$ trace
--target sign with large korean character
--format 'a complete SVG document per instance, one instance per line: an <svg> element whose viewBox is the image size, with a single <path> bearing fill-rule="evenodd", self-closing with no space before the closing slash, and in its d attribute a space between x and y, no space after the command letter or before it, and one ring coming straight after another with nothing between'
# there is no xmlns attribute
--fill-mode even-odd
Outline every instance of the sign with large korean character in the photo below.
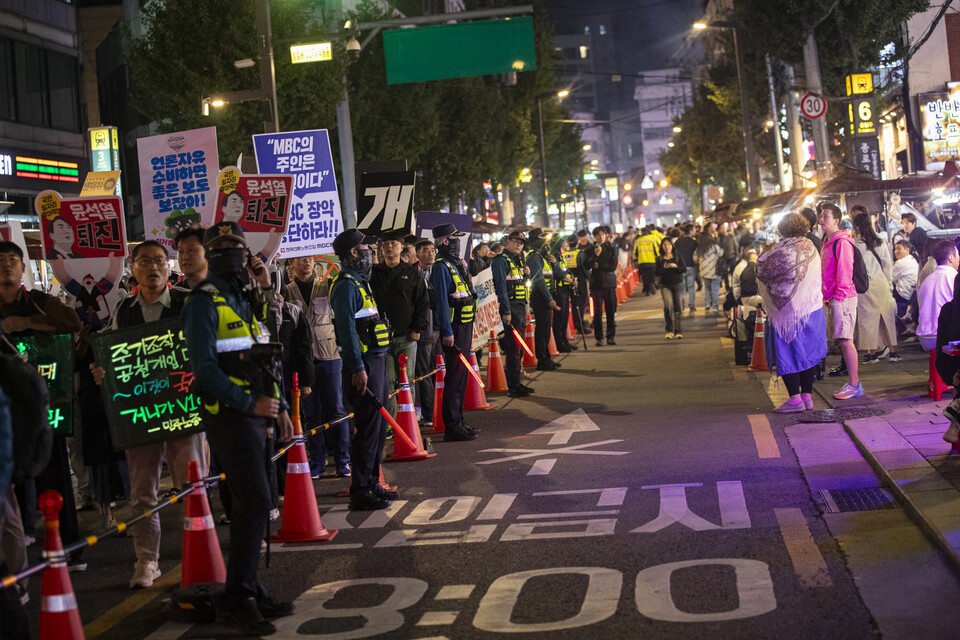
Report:
<svg viewBox="0 0 960 640"><path fill-rule="evenodd" d="M216 178L219 168L216 127L191 130L142 138L137 141L143 211L144 238L159 242L175 255L174 239L179 232L187 228L212 225L216 206Z"/></svg>
<svg viewBox="0 0 960 640"><path fill-rule="evenodd" d="M332 241L344 228L327 129L253 135L258 171L262 173L292 175L293 189L290 201L290 220L278 251L279 257L288 258L332 252Z"/></svg>
<svg viewBox="0 0 960 640"><path fill-rule="evenodd" d="M922 125L925 166L932 170L942 169L945 161L960 157L960 83L947 83L947 92L920 94L918 98Z"/></svg>
<svg viewBox="0 0 960 640"><path fill-rule="evenodd" d="M244 175L235 167L229 167L221 171L218 180L217 208L214 222L235 222L243 229L250 252L261 257L266 262L270 261L277 252L290 220L290 209L293 181L293 175Z"/></svg>
<svg viewBox="0 0 960 640"><path fill-rule="evenodd" d="M194 434L202 430L200 410L202 400L190 392L193 375L189 362L186 343L177 318L100 333L92 342L96 361L107 372L101 387L112 441L117 451Z"/></svg>
<svg viewBox="0 0 960 640"><path fill-rule="evenodd" d="M49 421L55 435L73 436L74 375L74 346L72 334L54 334L56 335L22 337L14 340L16 350L27 357L27 362L35 366L47 384L50 394Z"/></svg>
<svg viewBox="0 0 960 640"><path fill-rule="evenodd" d="M126 241L122 199L117 196L106 196L83 198L63 198L55 191L47 190L38 194L35 200L35 207L40 220L41 239L44 255L48 260L63 259L121 257L126 255Z"/></svg>
<svg viewBox="0 0 960 640"><path fill-rule="evenodd" d="M415 172L406 171L402 172L367 173L360 176L358 198L358 229L370 235L379 235L392 230L409 234L414 225L413 216L413 200L415 181Z"/></svg>

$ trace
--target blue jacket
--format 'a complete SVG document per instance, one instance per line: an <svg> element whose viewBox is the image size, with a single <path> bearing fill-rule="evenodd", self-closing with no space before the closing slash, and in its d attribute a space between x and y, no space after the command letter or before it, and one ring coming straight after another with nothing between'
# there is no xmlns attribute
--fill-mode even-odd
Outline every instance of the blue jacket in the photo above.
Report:
<svg viewBox="0 0 960 640"><path fill-rule="evenodd" d="M492 273L496 292L499 304L500 316L511 315L511 306L506 278L510 274L510 269L508 261L513 261L522 273L523 263L522 256L511 253L505 249L500 254L495 257L492 264Z"/></svg>
<svg viewBox="0 0 960 640"><path fill-rule="evenodd" d="M359 339L356 329L355 314L363 305L363 298L359 288L345 278L343 282L336 282L330 292L330 302L334 317L333 323L337 342L339 346L344 369L351 374L359 373L365 371ZM351 269L341 266L341 274L351 274L357 281L364 282L360 275ZM385 352L387 347L369 347L368 352ZM374 297L371 289L370 296Z"/></svg>

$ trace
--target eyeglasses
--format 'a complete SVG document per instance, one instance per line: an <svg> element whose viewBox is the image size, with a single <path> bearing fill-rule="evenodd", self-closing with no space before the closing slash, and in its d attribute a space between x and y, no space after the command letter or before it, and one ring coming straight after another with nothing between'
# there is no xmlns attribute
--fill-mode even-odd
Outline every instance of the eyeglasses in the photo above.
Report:
<svg viewBox="0 0 960 640"><path fill-rule="evenodd" d="M167 257L157 257L152 259L148 258L139 258L134 261L136 264L142 267L148 267L154 265L161 268L169 263Z"/></svg>

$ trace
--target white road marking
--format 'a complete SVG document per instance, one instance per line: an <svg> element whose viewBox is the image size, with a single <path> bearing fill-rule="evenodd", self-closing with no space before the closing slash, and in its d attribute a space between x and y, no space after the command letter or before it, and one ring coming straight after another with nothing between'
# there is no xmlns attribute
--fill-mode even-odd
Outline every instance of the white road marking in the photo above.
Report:
<svg viewBox="0 0 960 640"><path fill-rule="evenodd" d="M403 521L404 525L415 526L446 524L466 519L480 503L481 498L474 496L454 496L429 499L422 501L415 508ZM446 504L451 501L454 503L447 513L443 517L435 518L436 513Z"/></svg>
<svg viewBox="0 0 960 640"><path fill-rule="evenodd" d="M459 613L458 611L427 611L422 616L415 626L439 626L450 625L454 623Z"/></svg>
<svg viewBox="0 0 960 640"><path fill-rule="evenodd" d="M375 547L418 546L444 544L458 544L484 542L488 541L495 531L497 525L474 525L465 530L457 531L421 532L415 529L404 529L387 533L383 538L376 543Z"/></svg>
<svg viewBox="0 0 960 640"><path fill-rule="evenodd" d="M519 494L513 493L511 494L495 494L477 517L477 521L494 520L498 520L502 519L513 504Z"/></svg>
<svg viewBox="0 0 960 640"><path fill-rule="evenodd" d="M469 598L476 585L470 584L466 584L464 585L446 585L442 587L435 598L437 600L456 600Z"/></svg>
<svg viewBox="0 0 960 640"><path fill-rule="evenodd" d="M584 517L604 515L618 515L621 510L601 510L599 511L565 512L556 513L530 514L518 515L517 520L528 519L544 519L570 517Z"/></svg>
<svg viewBox="0 0 960 640"><path fill-rule="evenodd" d="M292 543L283 543L281 544L275 544L271 545L271 552L289 552L312 551L343 550L355 549L364 547L361 543L337 544L314 544Z"/></svg>
<svg viewBox="0 0 960 640"><path fill-rule="evenodd" d="M567 538L594 537L614 534L617 521L614 517L610 519L569 520L550 522L528 522L511 524L501 537L499 541L510 541ZM583 525L582 530L572 531L548 532L538 532L537 530L552 527L567 527Z"/></svg>
<svg viewBox="0 0 960 640"><path fill-rule="evenodd" d="M544 492L538 492L532 493L534 497L562 495L571 495L597 493L601 494L596 505L599 507L610 506L622 506L624 502L627 490L627 487L616 487L612 488L590 489L567 490Z"/></svg>
<svg viewBox="0 0 960 640"><path fill-rule="evenodd" d="M652 521L631 531L633 533L650 533L659 531L674 523L678 523L696 531L727 529L750 528L751 522L746 506L741 482L737 481L723 481L717 483L718 494L721 517L721 524L717 525L693 513L687 503L686 488L703 486L699 483L642 486L642 489L660 489L660 511L658 517Z"/></svg>
<svg viewBox="0 0 960 640"><path fill-rule="evenodd" d="M544 426L532 431L529 435L553 435L547 446L566 445L573 433L582 432L599 431L600 429L587 415L581 408L556 419Z"/></svg>
<svg viewBox="0 0 960 640"><path fill-rule="evenodd" d="M557 461L557 458L543 458L535 461L527 475L548 475Z"/></svg>
<svg viewBox="0 0 960 640"><path fill-rule="evenodd" d="M144 640L176 640L183 635L193 627L193 623L188 623L168 621L155 631L144 638Z"/></svg>
<svg viewBox="0 0 960 640"><path fill-rule="evenodd" d="M613 439L554 449L487 449L480 452L501 453L516 453L516 455L476 463L484 465L517 460L544 455L571 454L588 455L624 455L630 453L626 451L583 451L582 449L622 442L622 439Z"/></svg>

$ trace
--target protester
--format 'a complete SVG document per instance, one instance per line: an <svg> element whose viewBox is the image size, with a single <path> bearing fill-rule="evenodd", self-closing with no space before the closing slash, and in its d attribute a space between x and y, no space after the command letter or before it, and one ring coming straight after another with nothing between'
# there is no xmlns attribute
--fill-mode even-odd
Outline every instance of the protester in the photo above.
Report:
<svg viewBox="0 0 960 640"><path fill-rule="evenodd" d="M522 348L519 343L524 335L527 292L524 275L523 250L528 242L521 232L513 231L504 240L504 251L495 258L492 265L494 284L498 299L499 311L504 327L504 333L500 340L501 351L504 355L504 366L509 398L526 397L533 393L533 389L521 383Z"/></svg>
<svg viewBox="0 0 960 640"><path fill-rule="evenodd" d="M471 254L472 256L469 269L471 277L475 276L490 265L491 259L489 245L485 242L481 242L473 247Z"/></svg>
<svg viewBox="0 0 960 640"><path fill-rule="evenodd" d="M548 258L547 240L549 236L543 233L542 229L534 228L529 232L529 242L530 250L526 255L526 264L530 270L530 303L535 322L534 350L537 361L537 369L541 371L550 371L561 367L560 363L553 362L549 352L548 346L553 325L553 313L561 309L554 298L555 285L553 263Z"/></svg>
<svg viewBox="0 0 960 640"><path fill-rule="evenodd" d="M596 346L602 346L604 333L603 320L603 313L606 312L607 324L607 345L615 346L616 323L615 319L617 306L616 289L616 271L618 264L617 251L607 240L608 235L605 226L598 226L592 231L595 243L592 253L588 253L585 258L585 267L590 270L590 288L594 309L593 328Z"/></svg>
<svg viewBox="0 0 960 640"><path fill-rule="evenodd" d="M699 273L704 283L705 311L719 313L719 293L720 277L718 271L718 263L723 255L723 250L718 243L717 232L713 225L708 223L704 226L698 239L698 244L695 259L699 269Z"/></svg>
<svg viewBox="0 0 960 640"><path fill-rule="evenodd" d="M682 256L674 251L674 244L670 238L664 238L660 244L655 267L656 275L660 278L666 334L664 339L682 339L683 295L683 275L687 268Z"/></svg>
<svg viewBox="0 0 960 640"><path fill-rule="evenodd" d="M476 438L477 431L464 423L463 408L469 372L460 355L467 357L472 347L473 322L475 310L475 301L467 264L460 256L460 242L465 233L458 231L454 224L446 223L433 228L433 236L438 255L436 262L431 272L431 283L435 291L436 307L434 314L434 324L439 334L446 367L442 411L445 431L444 441L468 441Z"/></svg>
<svg viewBox="0 0 960 640"><path fill-rule="evenodd" d="M897 334L895 322L895 304L892 293L892 267L890 251L887 245L876 233L869 215L865 210L861 210L853 219L857 239L856 246L863 257L869 280L869 287L866 293L858 296L857 322L860 346L868 351L863 360L863 364L875 364L888 355L891 363L903 360L897 352ZM884 345L883 349L877 352Z"/></svg>
<svg viewBox="0 0 960 640"><path fill-rule="evenodd" d="M831 203L824 203L821 209L820 224L826 236L821 253L822 291L824 305L829 306L833 315L833 337L839 345L843 359L840 366L831 371L831 375L842 375L845 371L849 376L849 381L833 396L838 399L849 399L864 396L864 391L858 375L858 360L857 351L853 341L857 315L857 292L853 281L854 263L854 242L849 232L840 228L842 214L837 206Z"/></svg>
<svg viewBox="0 0 960 640"><path fill-rule="evenodd" d="M942 307L954 297L954 285L960 260L956 246L949 240L941 240L932 244L932 255L937 265L933 272L918 287L918 301L919 305L917 335L924 350L929 351L935 348L939 316Z"/></svg>

